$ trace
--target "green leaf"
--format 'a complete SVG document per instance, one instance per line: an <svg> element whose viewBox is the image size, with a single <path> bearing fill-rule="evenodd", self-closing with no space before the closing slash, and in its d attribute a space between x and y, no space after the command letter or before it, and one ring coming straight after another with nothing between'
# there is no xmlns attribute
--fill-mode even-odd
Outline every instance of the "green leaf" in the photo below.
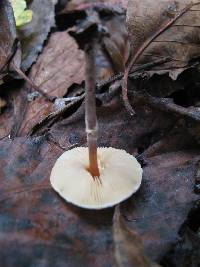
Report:
<svg viewBox="0 0 200 267"><path fill-rule="evenodd" d="M27 23L31 22L32 18L32 11L30 10L26 10L26 1L24 0L11 0L12 5L16 22L16 26L18 27L22 26Z"/></svg>

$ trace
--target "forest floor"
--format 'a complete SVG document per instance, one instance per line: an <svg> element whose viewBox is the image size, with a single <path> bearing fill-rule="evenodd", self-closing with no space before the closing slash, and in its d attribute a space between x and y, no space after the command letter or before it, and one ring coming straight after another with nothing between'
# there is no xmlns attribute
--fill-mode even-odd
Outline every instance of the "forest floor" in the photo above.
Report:
<svg viewBox="0 0 200 267"><path fill-rule="evenodd" d="M166 267L196 267L200 266L200 141L200 77L198 60L185 67L181 73L172 78L166 73L161 73L159 66L168 61L152 61L141 65L129 73L128 98L137 115L131 116L125 107L121 85L130 48L126 26L127 1L66 1L34 0L28 1L28 8L34 12L32 22L17 29L17 34L21 44L17 46L9 62L18 66L39 89L40 93L19 75L13 67L8 67L7 74L2 77L0 84L0 245L0 267L65 267L74 267L87 266L104 267L115 266L116 262L122 267L143 267L160 265ZM86 140L84 114L84 96L85 62L84 51L79 48L75 40L79 38L79 31L84 31L94 24L100 28L103 33L99 38L96 46L95 59L97 72L96 91L97 114L99 127L98 146L120 148L135 156L143 167L143 178L141 187L137 193L117 207L98 211L80 209L66 202L51 188L49 179L52 168L57 158L66 150L79 146L87 146ZM16 40L7 29L14 26L5 20L3 4L0 4L0 29L4 27L4 34L0 33L0 53L8 53L3 42L12 43ZM19 51L23 54L20 61L17 55Z"/></svg>

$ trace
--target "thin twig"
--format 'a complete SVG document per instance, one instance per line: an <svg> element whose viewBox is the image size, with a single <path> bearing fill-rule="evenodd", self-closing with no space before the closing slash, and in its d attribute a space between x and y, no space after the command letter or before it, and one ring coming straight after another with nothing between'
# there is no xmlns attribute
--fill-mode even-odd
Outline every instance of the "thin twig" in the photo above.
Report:
<svg viewBox="0 0 200 267"><path fill-rule="evenodd" d="M196 111L188 108L185 108L175 104L172 99L166 98L153 97L150 95L138 93L139 92L134 91L133 94L134 99L137 103L139 102L154 108L157 109L161 110L165 112L172 113L175 115L183 116L184 117L190 119L194 120L192 121L200 122L200 113L197 109Z"/></svg>
<svg viewBox="0 0 200 267"><path fill-rule="evenodd" d="M122 86L122 95L125 107L130 114L134 116L135 112L132 107L128 99L128 78L130 71L133 66L137 61L144 51L155 39L169 28L175 22L184 14L188 11L194 6L200 4L200 2L194 3L192 2L189 4L183 9L177 13L175 17L171 19L167 22L157 31L149 38L146 40L138 50L132 59L125 71Z"/></svg>
<svg viewBox="0 0 200 267"><path fill-rule="evenodd" d="M132 71L130 72L129 77L133 78L134 77L136 72L147 70L156 66L161 65L167 62L171 61L171 58L165 57L148 63L146 63L142 65L137 67ZM102 81L97 84L97 86L98 90L99 90L104 87L109 85L114 82L123 78L124 74L125 73L119 73L119 74L112 76L107 80Z"/></svg>
<svg viewBox="0 0 200 267"><path fill-rule="evenodd" d="M56 99L56 97L50 96L44 92L25 75L22 70L15 65L16 64L11 63L11 67L17 72L19 76L27 82L34 90L38 92L49 101L52 102Z"/></svg>

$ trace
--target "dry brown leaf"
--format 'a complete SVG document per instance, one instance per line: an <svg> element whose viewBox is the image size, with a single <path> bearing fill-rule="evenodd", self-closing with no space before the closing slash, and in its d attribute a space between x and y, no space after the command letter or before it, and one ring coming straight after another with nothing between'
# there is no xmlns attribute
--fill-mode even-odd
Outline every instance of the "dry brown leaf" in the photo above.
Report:
<svg viewBox="0 0 200 267"><path fill-rule="evenodd" d="M180 128L171 132L162 140L155 144L147 150L146 155L147 166L144 167L143 183L138 194L134 195L129 205L125 205L121 211L126 218L126 222L129 228L137 231L140 235L144 244L145 252L152 259L159 262L179 238L179 231L193 205L193 202L197 200L199 196L194 193L195 176L197 171L197 163L199 159L199 153L198 148L186 131Z"/></svg>
<svg viewBox="0 0 200 267"><path fill-rule="evenodd" d="M199 1L183 0L161 0L157 1L147 0L129 0L127 12L127 24L130 36L132 49L131 49L133 57L140 51L143 50L141 54L134 63L141 64L154 61L163 57L167 57L171 59L171 61L156 69L156 70L164 72L169 72L169 75L175 80L188 64L189 61L194 58L199 57L200 53L200 5ZM169 22L174 20L180 12L180 17L176 19L165 31L166 26ZM192 6L192 3L199 3Z"/></svg>
<svg viewBox="0 0 200 267"><path fill-rule="evenodd" d="M21 42L22 48L22 62L21 66L24 72L25 71L30 68L32 64L36 61L38 55L42 50L44 41L46 40L51 29L55 25L54 15L55 17L54 11L57 0L33 0L28 2L28 9L33 10L33 17L31 22L19 28L18 31L19 38Z"/></svg>
<svg viewBox="0 0 200 267"><path fill-rule="evenodd" d="M42 91L47 93L52 96L61 97L67 93L69 87L74 83L80 84L84 79L84 55L82 51L78 49L77 45L73 38L69 36L68 32L57 32L52 34L48 43L40 57L38 58L37 62L33 67L31 71L30 77L37 85L41 87Z"/></svg>
<svg viewBox="0 0 200 267"><path fill-rule="evenodd" d="M115 209L115 213L114 217L113 226L114 244L115 248L115 256L117 264L120 267L159 267L159 265L154 262L151 261L145 254L144 249L142 244L142 240L136 231L132 230L129 229L126 224L123 217L121 216L119 207L118 205Z"/></svg>
<svg viewBox="0 0 200 267"><path fill-rule="evenodd" d="M52 34L47 45L44 49L43 53L39 57L36 63L32 68L29 78L33 80L35 84L39 86L41 90L49 95L58 97L62 97L68 92L68 88L74 83L79 84L84 80L84 55L82 51L78 49L77 45L73 38L69 36L68 32L59 32ZM19 134L23 135L28 133L32 128L36 124L47 116L51 110L53 104L42 97L40 97L29 103L26 112L23 122L20 129Z"/></svg>

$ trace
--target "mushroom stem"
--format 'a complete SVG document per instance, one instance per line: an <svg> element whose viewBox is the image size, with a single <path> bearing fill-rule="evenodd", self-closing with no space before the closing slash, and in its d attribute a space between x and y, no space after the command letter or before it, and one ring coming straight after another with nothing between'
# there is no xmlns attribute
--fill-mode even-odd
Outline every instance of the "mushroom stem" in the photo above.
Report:
<svg viewBox="0 0 200 267"><path fill-rule="evenodd" d="M85 94L85 121L86 127L87 139L89 154L89 166L88 170L94 178L95 177L99 177L100 175L97 158L97 143L98 127L96 113L96 102L95 95L96 73L95 69L94 48L94 42L90 43L92 44L87 44L85 47L85 59L86 63L85 76L85 89L86 87Z"/></svg>

